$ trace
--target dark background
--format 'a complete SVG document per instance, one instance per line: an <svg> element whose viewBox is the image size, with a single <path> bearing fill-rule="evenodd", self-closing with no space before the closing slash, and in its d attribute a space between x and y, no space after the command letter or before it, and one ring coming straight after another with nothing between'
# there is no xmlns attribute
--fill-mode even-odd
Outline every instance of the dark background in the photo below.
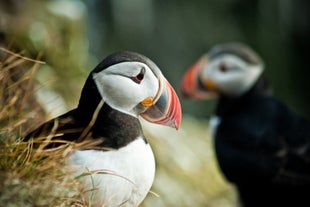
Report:
<svg viewBox="0 0 310 207"><path fill-rule="evenodd" d="M213 0L196 0L192 1L182 0L140 0L130 1L113 0L109 1L85 1L89 12L88 25L88 32L90 39L90 51L100 59L113 51L127 49L137 51L147 55L156 62L178 92L182 75L191 64L204 53L216 44L234 41L246 43L259 53L265 62L268 76L275 96L287 103L292 109L309 118L310 114L310 83L309 79L310 73L308 53L310 32L309 28L310 12L309 1L305 0L250 0L225 0L221 1ZM198 116L206 116L213 108L212 101L208 104L186 100L181 97L184 113L189 113Z"/></svg>
<svg viewBox="0 0 310 207"><path fill-rule="evenodd" d="M39 52L43 52L43 57L52 72L48 77L55 77L57 81L52 84L55 90L64 98L66 103L71 107L76 103L81 86L89 71L102 59L110 53L121 50L130 50L142 53L151 58L160 68L179 94L182 75L194 61L216 44L235 41L246 43L259 53L265 62L268 76L275 96L285 102L294 110L310 119L310 88L308 59L309 37L310 2L306 0L213 0L120 0L56 1L2 0L0 4L0 31L5 34L8 41L34 56ZM184 113L202 117L209 117L214 108L214 101L202 102L187 100L181 98Z"/></svg>

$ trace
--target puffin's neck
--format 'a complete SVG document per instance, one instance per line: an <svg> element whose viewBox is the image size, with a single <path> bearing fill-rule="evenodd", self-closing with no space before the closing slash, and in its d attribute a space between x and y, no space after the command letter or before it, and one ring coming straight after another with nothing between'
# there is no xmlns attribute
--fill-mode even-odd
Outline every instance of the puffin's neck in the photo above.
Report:
<svg viewBox="0 0 310 207"><path fill-rule="evenodd" d="M142 130L141 124L137 118L114 109L105 103L99 112L95 122L91 129L92 137L95 139L99 139L104 138L102 145L103 147L107 147L111 148L118 149L125 146L131 142L139 137L144 137ZM88 109L84 107L82 108L77 108L77 112L79 117L84 117L84 120L80 120L85 128L89 124L92 118L95 109L92 107Z"/></svg>
<svg viewBox="0 0 310 207"><path fill-rule="evenodd" d="M141 125L138 118L132 116L121 112L111 107L105 102L100 110L96 120L90 131L92 134L92 138L96 139L100 139L105 138L101 145L104 147L114 148L117 149L125 146L134 140L141 136L144 137ZM88 77L84 85L78 107L75 111L75 116L78 123L83 128L87 127L92 119L93 115L101 100L101 96L93 79L92 72Z"/></svg>
<svg viewBox="0 0 310 207"><path fill-rule="evenodd" d="M268 87L267 88L265 81L266 83L265 77L261 77L255 85L248 91L244 94L238 97L220 96L216 111L216 115L221 116L236 112L236 111L241 110L245 107L251 102L257 100L257 99L262 97L267 96L270 94Z"/></svg>

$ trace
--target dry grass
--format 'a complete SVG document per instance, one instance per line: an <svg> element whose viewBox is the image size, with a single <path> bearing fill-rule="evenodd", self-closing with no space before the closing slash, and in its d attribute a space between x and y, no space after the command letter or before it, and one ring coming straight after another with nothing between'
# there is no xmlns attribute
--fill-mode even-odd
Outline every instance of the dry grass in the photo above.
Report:
<svg viewBox="0 0 310 207"><path fill-rule="evenodd" d="M40 64L43 64L43 62L26 58L16 53L11 52L4 48L0 47L0 122L1 131L19 133L22 131L27 133L27 129L32 128L45 118L45 114L34 96L34 76Z"/></svg>
<svg viewBox="0 0 310 207"><path fill-rule="evenodd" d="M34 96L35 91L34 82L34 76L36 71L43 62L26 58L20 54L14 53L4 48L0 48L0 133L0 206L86 206L86 202L81 198L80 193L82 189L77 180L72 177L68 176L63 167L65 161L65 157L76 149L80 148L82 144L65 143L57 148L48 150L43 148L48 144L44 138L25 142L22 141L22 136L32 129L45 119L45 114ZM33 145L39 145L34 149ZM87 146L88 143L81 143Z"/></svg>

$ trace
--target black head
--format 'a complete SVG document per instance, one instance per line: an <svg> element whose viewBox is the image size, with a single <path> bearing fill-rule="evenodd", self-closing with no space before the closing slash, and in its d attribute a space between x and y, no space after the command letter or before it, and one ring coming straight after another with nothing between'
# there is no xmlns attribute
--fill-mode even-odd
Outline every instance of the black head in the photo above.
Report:
<svg viewBox="0 0 310 207"><path fill-rule="evenodd" d="M207 54L202 56L187 72L184 76L183 80L182 89L183 93L189 97L200 99L210 99L218 96L238 97L244 94L256 85L260 80L265 69L263 61L257 53L246 45L239 43L230 43L226 44L216 45Z"/></svg>
<svg viewBox="0 0 310 207"><path fill-rule="evenodd" d="M97 73L113 65L124 62L140 62L145 64L157 75L159 69L155 63L147 57L141 54L135 52L127 51L119 51L121 52L116 52L108 56L103 60L93 69L92 73L96 72Z"/></svg>
<svg viewBox="0 0 310 207"><path fill-rule="evenodd" d="M86 113L92 113L96 108L102 99L112 108L121 112L137 117L140 115L145 119L151 122L170 126L178 128L181 120L181 113L180 104L177 95L172 87L162 74L159 68L148 58L138 53L126 51L114 53L108 56L99 64L93 69L87 79L82 91L81 97L77 108Z"/></svg>
<svg viewBox="0 0 310 207"><path fill-rule="evenodd" d="M252 49L246 45L241 43L226 43L228 44L224 44L218 45L212 48L208 53L208 58L210 59L214 59L218 57L226 54L230 54L234 55L238 57L244 61L251 65L263 65L263 61L257 53Z"/></svg>
<svg viewBox="0 0 310 207"><path fill-rule="evenodd" d="M79 104L79 108L86 108L95 109L98 105L101 99L101 97L97 87L93 79L93 73L97 73L108 68L113 65L124 62L141 62L145 64L151 68L155 75L158 76L161 74L156 64L148 58L145 56L135 52L127 51L119 51L121 52L116 52L108 56L104 59L92 70L87 79L82 90L80 99Z"/></svg>

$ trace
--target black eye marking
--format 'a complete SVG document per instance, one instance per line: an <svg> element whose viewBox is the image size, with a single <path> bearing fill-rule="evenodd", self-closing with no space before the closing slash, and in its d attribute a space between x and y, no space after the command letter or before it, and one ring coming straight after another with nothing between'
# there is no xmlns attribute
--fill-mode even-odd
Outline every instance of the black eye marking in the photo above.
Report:
<svg viewBox="0 0 310 207"><path fill-rule="evenodd" d="M146 68L142 67L139 73L140 74L138 74L135 76L131 77L132 80L137 83L140 84L144 78L145 73L145 69Z"/></svg>
<svg viewBox="0 0 310 207"><path fill-rule="evenodd" d="M227 65L225 63L221 63L219 66L219 70L222 72L226 72L228 69Z"/></svg>

